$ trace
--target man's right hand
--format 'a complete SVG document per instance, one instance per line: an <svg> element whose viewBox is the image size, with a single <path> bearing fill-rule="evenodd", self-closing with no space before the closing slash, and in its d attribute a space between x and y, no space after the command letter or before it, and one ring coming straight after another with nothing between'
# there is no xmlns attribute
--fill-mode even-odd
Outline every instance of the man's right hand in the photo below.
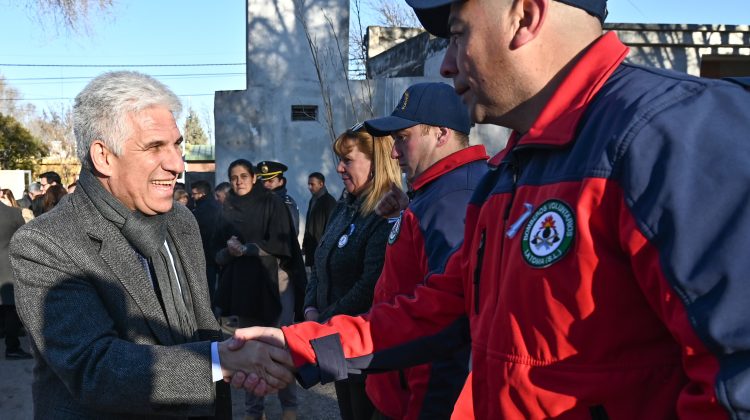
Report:
<svg viewBox="0 0 750 420"><path fill-rule="evenodd" d="M224 343L228 344L227 348L232 351L243 349L248 345L255 343L266 345L272 347L276 350L274 353L279 359L274 359L281 363L285 367L292 370L288 372L293 377L287 384L294 380L292 372L294 368L291 356L286 347L286 342L283 333L280 329L268 327L250 327L235 330L235 335ZM236 388L244 388L248 391L260 396L274 392L281 388L270 385L260 376L257 373L245 370L237 370L231 377L230 384ZM270 390L264 391L265 386Z"/></svg>
<svg viewBox="0 0 750 420"><path fill-rule="evenodd" d="M392 182L390 190L377 202L375 209L375 213L382 217L398 217L399 213L407 207L409 203L409 199L405 192Z"/></svg>
<svg viewBox="0 0 750 420"><path fill-rule="evenodd" d="M259 396L267 395L285 387L295 380L292 372L294 368L292 360L288 351L282 348L276 343L268 343L257 340L231 338L218 344L220 364L225 381L231 381L233 386L242 385L247 391ZM242 333L243 329L237 329L241 337L248 337L252 334Z"/></svg>

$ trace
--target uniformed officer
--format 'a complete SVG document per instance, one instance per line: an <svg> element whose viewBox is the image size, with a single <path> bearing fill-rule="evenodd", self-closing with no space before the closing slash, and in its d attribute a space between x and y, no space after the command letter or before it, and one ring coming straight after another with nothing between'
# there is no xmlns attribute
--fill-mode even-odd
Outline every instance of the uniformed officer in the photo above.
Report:
<svg viewBox="0 0 750 420"><path fill-rule="evenodd" d="M294 199L288 194L286 186L287 180L282 174L288 170L287 166L279 162L271 161L262 161L257 164L255 172L262 182L265 187L282 197L291 215L295 229L295 233L299 234L299 209Z"/></svg>

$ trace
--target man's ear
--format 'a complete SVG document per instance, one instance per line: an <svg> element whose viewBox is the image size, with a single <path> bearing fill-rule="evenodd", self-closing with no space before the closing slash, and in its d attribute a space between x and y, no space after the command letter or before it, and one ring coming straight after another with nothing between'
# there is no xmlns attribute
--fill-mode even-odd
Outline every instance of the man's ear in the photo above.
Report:
<svg viewBox="0 0 750 420"><path fill-rule="evenodd" d="M540 32L543 25L550 6L550 0L518 0L514 3L512 13L517 22L517 26L510 45L512 49L517 49L528 43L537 37Z"/></svg>
<svg viewBox="0 0 750 420"><path fill-rule="evenodd" d="M438 130L437 135L438 133L437 140L437 147L441 147L448 143L452 135L452 130L446 127L437 127Z"/></svg>
<svg viewBox="0 0 750 420"><path fill-rule="evenodd" d="M105 176L111 176L113 172L114 155L101 140L95 140L90 147L90 155L93 167L97 172Z"/></svg>

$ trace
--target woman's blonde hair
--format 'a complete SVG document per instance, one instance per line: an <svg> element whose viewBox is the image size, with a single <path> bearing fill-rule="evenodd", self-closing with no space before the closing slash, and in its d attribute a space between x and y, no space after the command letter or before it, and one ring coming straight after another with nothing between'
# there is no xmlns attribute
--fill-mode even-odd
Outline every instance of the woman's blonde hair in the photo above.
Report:
<svg viewBox="0 0 750 420"><path fill-rule="evenodd" d="M370 184L362 193L363 202L359 213L365 216L374 211L377 203L390 189L392 183L402 189L401 172L396 160L392 159L390 155L394 141L391 136L374 137L362 129L354 131L348 130L336 139L333 145L333 150L340 159L350 152L355 146L372 161L372 178Z"/></svg>

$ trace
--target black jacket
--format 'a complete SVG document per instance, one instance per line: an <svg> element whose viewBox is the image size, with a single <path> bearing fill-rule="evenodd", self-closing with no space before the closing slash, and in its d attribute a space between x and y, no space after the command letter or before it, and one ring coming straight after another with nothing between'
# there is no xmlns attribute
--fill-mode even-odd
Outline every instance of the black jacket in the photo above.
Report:
<svg viewBox="0 0 750 420"><path fill-rule="evenodd" d="M306 266L313 266L315 251L322 236L329 220L336 206L336 200L324 187L312 196L309 202L305 223L305 230L302 247Z"/></svg>
<svg viewBox="0 0 750 420"><path fill-rule="evenodd" d="M193 212L199 227L200 233L207 265L215 265L215 256L219 249L215 249L212 239L214 231L220 219L222 208L220 203L211 195L208 195L203 198L195 202L195 206Z"/></svg>
<svg viewBox="0 0 750 420"><path fill-rule="evenodd" d="M342 199L337 205L315 253L315 267L309 280L305 298L305 307L316 307L320 313L318 321L322 322L337 314L357 315L368 311L372 303L374 288L383 267L387 237L392 227L387 220L374 213L364 217L359 213L362 200L357 200L350 196ZM342 240L343 235L347 237L346 241Z"/></svg>
<svg viewBox="0 0 750 420"><path fill-rule="evenodd" d="M287 207L291 217L292 217L292 224L295 230L295 234L299 234L299 209L297 205L295 200L289 195L287 190L285 186L283 186L272 190L272 191L283 199L284 203Z"/></svg>

